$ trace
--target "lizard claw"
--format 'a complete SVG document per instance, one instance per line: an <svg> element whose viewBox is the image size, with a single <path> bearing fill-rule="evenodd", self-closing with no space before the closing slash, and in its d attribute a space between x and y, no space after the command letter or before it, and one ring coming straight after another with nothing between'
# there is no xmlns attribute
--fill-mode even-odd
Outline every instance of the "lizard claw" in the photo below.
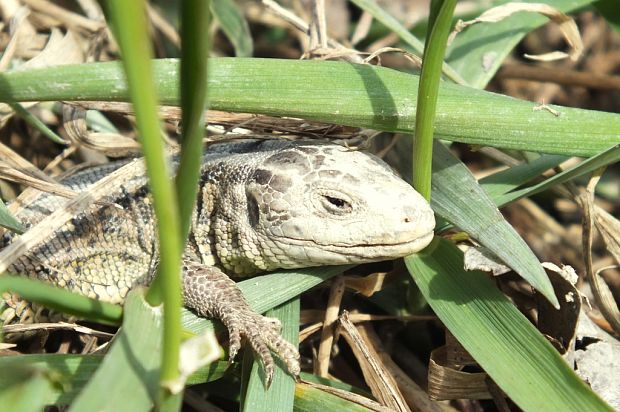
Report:
<svg viewBox="0 0 620 412"><path fill-rule="evenodd" d="M271 352L276 353L281 360L285 363L288 370L293 376L298 376L300 372L299 354L296 347L283 338L280 333L281 329L281 325L278 319L266 317L253 313L244 315L242 321L245 325L244 337L253 350L258 356L263 365L265 374L267 387L269 387L273 376L274 368L274 362Z"/></svg>
<svg viewBox="0 0 620 412"><path fill-rule="evenodd" d="M277 354L285 363L289 372L296 377L300 371L299 354L296 347L287 341L280 335L281 325L278 319L266 317L258 314L251 310L249 307L227 311L220 319L229 332L229 363L233 361L241 345L242 336L258 356L263 366L265 374L266 386L269 387L273 376L275 363L271 351Z"/></svg>
<svg viewBox="0 0 620 412"><path fill-rule="evenodd" d="M229 360L231 364L241 346L242 337L247 342L258 356L264 368L266 384L267 388L272 381L275 364L271 351L284 361L289 372L298 377L300 370L299 354L296 347L284 339L280 334L281 326L277 319L265 317L255 312L247 303L241 292L230 278L218 269L191 262L184 262L184 280L183 285L185 302L186 306L193 309L200 315L219 319L229 331Z"/></svg>

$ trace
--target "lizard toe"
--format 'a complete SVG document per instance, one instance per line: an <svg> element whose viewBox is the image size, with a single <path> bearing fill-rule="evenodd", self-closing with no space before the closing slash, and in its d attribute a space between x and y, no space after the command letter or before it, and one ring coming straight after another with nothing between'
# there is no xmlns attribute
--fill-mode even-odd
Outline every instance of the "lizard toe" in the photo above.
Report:
<svg viewBox="0 0 620 412"><path fill-rule="evenodd" d="M275 366L271 351L283 360L291 374L297 376L300 370L299 355L296 347L284 339L280 334L281 324L279 320L262 316L254 311L248 304L236 284L217 268L211 267L206 267L194 262L185 262L184 291L185 305L195 310L199 315L214 317L220 320L229 331L230 343L229 359L233 360L241 345L241 339L244 339L258 356L264 368L267 384L271 380Z"/></svg>

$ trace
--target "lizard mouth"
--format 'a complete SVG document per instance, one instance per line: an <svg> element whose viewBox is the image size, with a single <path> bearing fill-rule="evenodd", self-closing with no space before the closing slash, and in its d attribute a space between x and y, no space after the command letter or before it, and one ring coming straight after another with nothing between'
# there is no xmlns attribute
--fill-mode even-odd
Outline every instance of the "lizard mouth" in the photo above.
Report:
<svg viewBox="0 0 620 412"><path fill-rule="evenodd" d="M429 244L433 238L435 232L431 231L423 235L409 240L395 242L354 244L338 243L322 244L313 240L307 239L300 239L285 237L281 237L286 243L304 247L309 247L315 249L320 249L325 255L326 262L324 264L360 263L387 260L403 257L412 254L421 250Z"/></svg>
<svg viewBox="0 0 620 412"><path fill-rule="evenodd" d="M408 241L403 242L368 244L364 244L340 247L337 248L340 252L348 256L361 258L359 260L388 260L403 257L412 254L421 250L429 244L433 240L434 233L432 231L424 235Z"/></svg>

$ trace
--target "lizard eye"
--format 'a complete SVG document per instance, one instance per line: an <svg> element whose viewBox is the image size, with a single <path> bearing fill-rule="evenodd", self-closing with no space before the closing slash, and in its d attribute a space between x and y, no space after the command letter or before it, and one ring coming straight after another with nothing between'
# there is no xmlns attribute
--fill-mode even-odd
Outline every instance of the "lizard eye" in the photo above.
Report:
<svg viewBox="0 0 620 412"><path fill-rule="evenodd" d="M331 213L335 213L339 214L348 213L352 211L352 206L348 201L338 197L327 195L322 195L321 200L324 208Z"/></svg>

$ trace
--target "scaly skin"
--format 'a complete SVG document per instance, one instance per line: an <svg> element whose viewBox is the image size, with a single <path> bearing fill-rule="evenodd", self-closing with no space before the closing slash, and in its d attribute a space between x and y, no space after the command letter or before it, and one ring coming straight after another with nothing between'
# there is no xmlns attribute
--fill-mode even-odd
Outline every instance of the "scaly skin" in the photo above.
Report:
<svg viewBox="0 0 620 412"><path fill-rule="evenodd" d="M220 319L229 330L231 359L239 348L243 336L262 359L269 380L274 368L269 348L283 359L293 375L300 373L297 349L280 337L278 324L253 312L230 277L240 278L279 268L297 268L325 265L372 262L400 257L419 251L429 243L433 236L434 216L427 202L384 163L374 156L333 145L278 141L253 141L249 142L216 145L204 155L197 204L184 257L183 285L185 305L200 315ZM159 261L153 209L145 175L140 175L117 187L102 203L93 205L66 224L47 241L31 250L12 265L9 271L42 280L103 301L122 303L129 290L136 285L148 285L154 276ZM53 195L43 194L17 215L26 225L33 225L64 203L64 199ZM78 192L118 168L123 162L83 170L62 182ZM9 307L0 315L5 323L38 321L38 315L21 303L9 302ZM5 235L5 243L11 241L11 235Z"/></svg>

